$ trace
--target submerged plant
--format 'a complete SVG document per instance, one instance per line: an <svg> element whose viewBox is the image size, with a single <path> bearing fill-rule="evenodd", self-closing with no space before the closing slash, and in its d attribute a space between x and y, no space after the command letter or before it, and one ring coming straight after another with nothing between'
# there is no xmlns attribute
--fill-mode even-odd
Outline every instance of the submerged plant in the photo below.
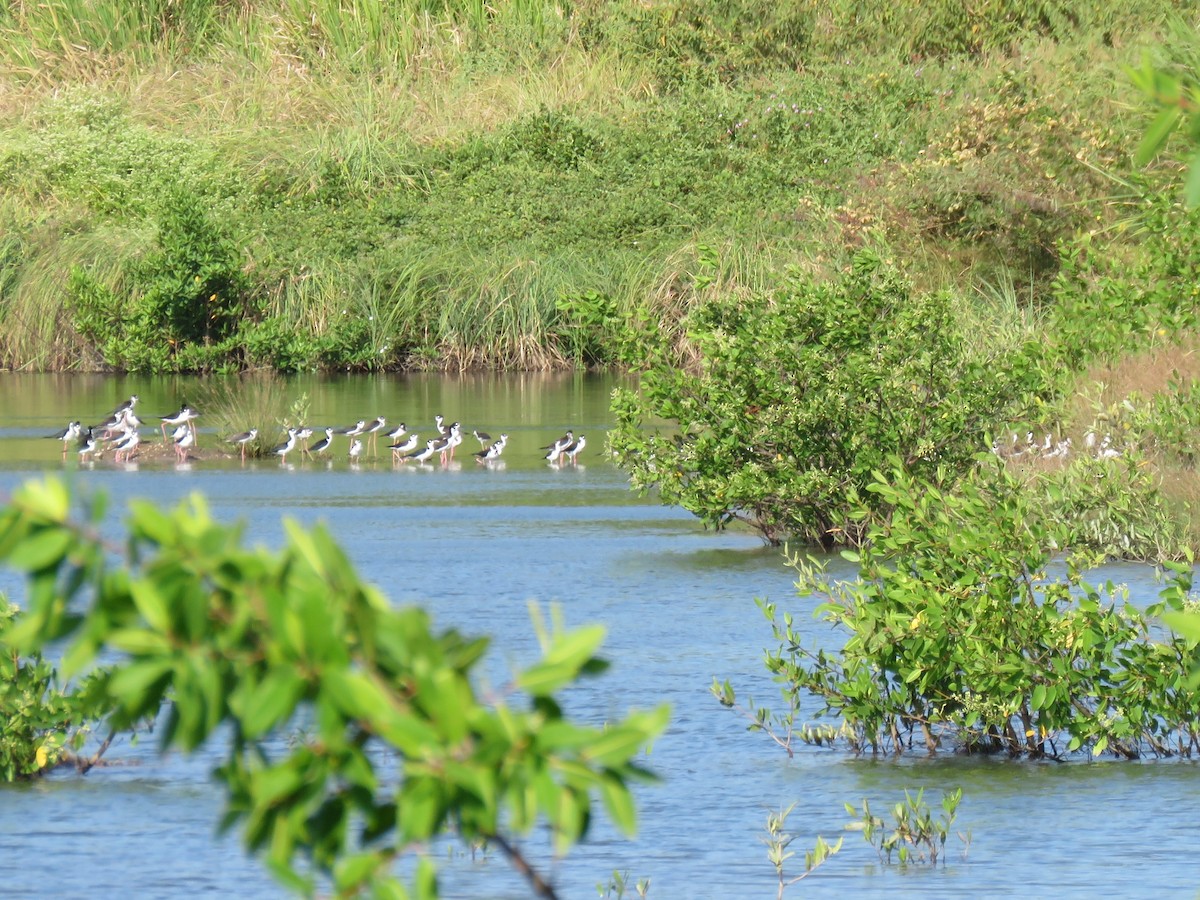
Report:
<svg viewBox="0 0 1200 900"><path fill-rule="evenodd" d="M604 900L624 900L631 886L629 871L614 870L607 882L601 882L596 885L598 896ZM649 877L637 879L632 885L637 897L644 898L648 895L650 883Z"/></svg>
<svg viewBox="0 0 1200 900"><path fill-rule="evenodd" d="M875 848L881 859L890 864L894 852L902 866L910 862L925 862L936 866L957 817L957 811L963 791L959 788L943 795L941 803L943 814L936 820L924 800L924 789L919 790L915 796L906 790L904 800L893 805L891 823L872 813L868 801L864 798L861 810L847 802L844 809L857 820L847 825L847 830L861 831L865 840ZM958 835L964 846L964 854L970 843L970 831Z"/></svg>
<svg viewBox="0 0 1200 900"><path fill-rule="evenodd" d="M766 825L767 835L763 840L767 847L767 856L776 873L778 884L777 897L782 900L786 888L804 879L831 857L840 851L844 838L840 837L832 846L818 835L813 849L805 852L805 865L804 872L798 875L790 876L785 872L785 867L789 859L795 856L795 851L788 849L796 836L786 833L785 828L788 817L795 808L794 804L777 812L768 812Z"/></svg>

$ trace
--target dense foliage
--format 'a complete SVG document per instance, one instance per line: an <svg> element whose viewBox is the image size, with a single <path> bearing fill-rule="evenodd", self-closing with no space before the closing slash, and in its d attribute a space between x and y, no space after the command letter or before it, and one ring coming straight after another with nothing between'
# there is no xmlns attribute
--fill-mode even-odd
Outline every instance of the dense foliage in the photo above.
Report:
<svg viewBox="0 0 1200 900"><path fill-rule="evenodd" d="M95 691L95 679L74 687L61 685L54 667L39 654L23 655L0 639L0 782L36 777L67 761L73 761L82 769L88 768L98 760L101 750L88 759L77 755L91 732L91 726L105 715L108 707L102 696ZM17 608L0 597L0 633L10 626L19 613Z"/></svg>
<svg viewBox="0 0 1200 900"><path fill-rule="evenodd" d="M1195 714L1198 697L1189 675L1197 655L1197 641L1161 630L1160 616L1192 609L1190 563L1168 563L1169 577L1158 602L1140 608L1117 584L1090 585L1083 572L1097 557L1068 557L1060 566L1057 555L1063 534L1033 511L1027 491L998 464L984 466L951 489L919 482L894 463L869 488L893 506L891 520L874 528L860 552L847 554L859 571L852 581L826 574L819 565L797 560L799 591L824 597L817 614L846 637L840 652L815 649L806 630L772 604L762 605L780 643L765 661L780 683L789 712L773 719L764 712L754 726L788 734L811 697L819 702L815 715L836 715L841 729L799 733L825 740L845 739L858 750L901 752L916 745L933 752L943 747L1034 758L1062 757L1077 749L1129 758L1200 754ZM713 688L725 705L737 703L732 686Z"/></svg>
<svg viewBox="0 0 1200 900"><path fill-rule="evenodd" d="M611 365L613 338L632 311L645 304L671 321L698 299L685 274L703 244L721 249L729 289L771 292L775 271L790 263L827 273L876 234L895 247L918 284L970 298L975 284L1014 276L1041 303L1059 262L1055 243L1117 215L1105 195L1132 147L1120 70L1138 44L1161 34L1162 4L1044 3L891 5L874 1L774 5L763 0L477 4L344 1L150 3L74 0L56 6L0 2L0 297L4 298L0 362L26 368L228 369L265 365L276 369ZM614 316L581 336L564 298L606 296ZM206 218L182 233L170 226L182 209L169 196L183 197ZM182 321L215 294L219 316L203 329ZM138 327L138 316L154 310L177 320L167 334ZM170 244L175 237L218 251L206 258Z"/></svg>
<svg viewBox="0 0 1200 900"><path fill-rule="evenodd" d="M30 716L20 692L45 697L49 672L36 655L48 642L63 642L62 677L86 671L104 651L119 651L119 661L97 674L93 696L110 707L109 725L123 731L163 713L159 737L161 749L191 751L206 743L228 743L217 775L227 794L226 828L236 822L287 885L311 893L316 879L329 879L341 895L370 888L390 896L404 895L395 875L398 858L416 851L415 894L428 897L436 891L435 867L421 848L437 834L493 843L527 875L536 893L551 897L553 890L514 842L542 820L560 854L588 833L597 796L617 826L631 832L636 820L628 781L648 776L636 758L666 724L666 708L595 727L571 723L554 695L581 676L599 674L607 665L594 654L605 633L599 625L565 633L542 633L544 657L521 670L504 692L481 697L474 671L488 642L433 628L426 613L416 608L396 609L361 580L326 533L288 524L286 545L278 552L243 549L239 528L215 524L198 498L169 513L142 502L132 508L124 557L116 559L94 531L101 514L77 523L61 482L27 484L0 514L0 558L29 574L25 612L3 632L4 663L24 673L0 698L6 715ZM54 695L29 723L41 731L24 738L23 757L8 762L9 776L46 767L76 721L70 699Z"/></svg>
<svg viewBox="0 0 1200 900"><path fill-rule="evenodd" d="M733 520L745 521L773 543L791 535L806 542L858 544L872 523L891 508L891 498L865 490L886 459L897 455L916 477L930 477L941 468L962 469L986 443L983 436L1016 395L1031 369L1020 352L987 365L969 354L944 296L914 294L899 274L871 251L860 251L842 278L818 283L795 272L770 296L719 297L697 309L688 322L688 337L702 355L697 369L670 361L670 351L651 329L642 337L651 361L637 388L618 391L614 403L617 421L609 440L619 463L630 471L635 487L656 490L665 502L678 503L718 529Z"/></svg>

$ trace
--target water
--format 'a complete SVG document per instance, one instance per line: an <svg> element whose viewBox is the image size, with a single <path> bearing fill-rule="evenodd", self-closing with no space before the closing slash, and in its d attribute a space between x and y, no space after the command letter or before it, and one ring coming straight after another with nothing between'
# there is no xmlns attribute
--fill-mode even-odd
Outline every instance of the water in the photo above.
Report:
<svg viewBox="0 0 1200 900"><path fill-rule="evenodd" d="M610 672L569 692L569 713L592 723L667 701L672 722L647 759L663 783L637 789L641 829L634 841L620 837L600 818L589 841L555 863L537 835L524 842L528 853L552 872L563 897L593 897L615 869L651 879L650 898L774 897L776 882L762 842L767 811L796 803L788 823L800 861L819 833L834 841L849 818L842 805L867 799L881 811L922 786L935 809L943 789L964 788L958 826L973 833L966 857L952 836L944 868L884 866L858 835L847 835L844 850L787 896L1094 896L1195 896L1200 883L1190 830L1200 814L1200 769L1189 763L1033 764L959 758L888 760L856 759L839 750L801 748L793 761L707 693L714 675L764 703L776 699L760 661L771 634L753 599L764 596L808 618L781 557L748 534L706 534L689 515L635 497L602 453L611 379L578 377L358 378L297 380L290 389L310 394L313 422L343 425L380 414L428 430L435 412L511 438L502 469L486 469L465 458L451 469L394 470L389 462L280 463L200 459L182 466L144 460L129 469L103 461L84 468L44 437L75 417L95 421L131 392L147 412L167 413L181 401L203 396L204 386L182 379L155 380L5 376L0 401L0 491L38 472L64 470L84 488L171 503L200 490L220 519L244 519L249 542L277 546L283 517L326 523L365 575L397 603L423 603L439 625L494 636L485 674L496 682L537 655L527 602L559 603L568 624L604 623ZM284 896L258 863L243 854L236 835L214 836L222 800L208 776L219 747L189 757L158 758L150 741L111 749L115 766L0 789L0 895L7 897ZM446 897L525 897L526 886L497 854L471 857L450 841L435 848ZM590 445L576 466L551 469L537 450L568 428L587 433ZM1126 566L1113 575L1147 598L1157 590L1148 572ZM201 431L201 450L218 447L220 435Z"/></svg>

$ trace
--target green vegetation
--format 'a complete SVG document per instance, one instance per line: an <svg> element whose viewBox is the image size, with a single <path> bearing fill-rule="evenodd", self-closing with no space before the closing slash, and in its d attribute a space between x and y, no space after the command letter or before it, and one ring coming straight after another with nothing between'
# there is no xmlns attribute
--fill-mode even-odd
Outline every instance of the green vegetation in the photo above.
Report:
<svg viewBox="0 0 1200 900"><path fill-rule="evenodd" d="M884 819L872 813L868 802L864 799L861 810L850 804L845 804L846 811L857 819L848 828L861 831L866 841L876 849L881 859L889 863L894 852L902 866L910 862L926 862L931 865L936 865L957 817L957 810L962 798L961 788L943 795L941 803L942 815L936 820L924 801L924 790L919 790L915 796L906 791L904 800L895 804L892 811L893 821L890 828ZM958 835L964 846L969 846L971 835L967 832Z"/></svg>
<svg viewBox="0 0 1200 900"><path fill-rule="evenodd" d="M688 340L701 354L698 370L672 359L672 349L655 328L648 329L636 352L650 362L638 389L616 392L616 425L608 438L619 463L631 472L634 487L654 486L665 501L682 505L716 528L736 519L746 522L775 544L788 535L813 544L858 543L874 522L886 517L892 503L866 488L887 457L898 455L909 472L931 479L941 467L960 470L973 459L996 412L1020 392L1030 363L1020 355L992 367L968 352L945 295L912 295L904 281L872 251L858 252L846 277L817 283L796 273L772 296L714 297L685 321ZM643 425L648 419L676 422L675 433L649 432Z"/></svg>
<svg viewBox="0 0 1200 900"><path fill-rule="evenodd" d="M770 540L857 541L871 523L846 518L883 455L896 452L923 470L960 466L992 440L1031 429L1080 444L1087 430L1111 431L1095 404L1162 411L1112 435L1148 465L1125 473L1133 511L1105 517L1085 477L1018 462L1050 518L1090 509L1077 539L1121 556L1168 553L1194 537L1189 448L1200 438L1189 407L1197 294L1181 285L1200 283L1193 215L1173 201L1179 168L1168 127L1189 118L1197 56L1187 14L1145 1L1117 7L1097 2L985 4L967 11L947 0L899 10L877 1L777 6L759 0L549 4L323 2L124 4L106 0L51 7L0 1L0 364L17 368L176 371L623 367L647 373L645 395L623 394L619 453L639 485L690 508L714 527L744 519ZM883 259L873 322L826 323L826 341L859 339L853 325L906 335L930 368L924 379L851 352L858 368L821 385L817 371L791 370L785 379L825 415L755 414L753 397L715 434L713 416L671 417L672 390L709 390L723 371L759 377L721 388L724 402L759 389L784 350L775 308L834 298L842 310L859 299L863 250ZM714 330L739 315L764 353L733 362ZM938 399L940 415L913 422L918 386ZM645 451L678 436L683 442L662 466ZM1138 145L1152 115L1147 92L1171 109ZM942 323L930 347L916 346L917 324ZM631 432L665 414L663 438ZM808 346L799 355L817 364L840 351ZM899 404L872 422L868 403ZM1138 147L1147 169L1130 171Z"/></svg>
<svg viewBox="0 0 1200 900"><path fill-rule="evenodd" d="M819 278L837 273L863 243L887 244L918 292L945 290L974 306L978 285L1019 284L1024 306L1048 306L1062 240L1113 225L1125 211L1112 197L1139 120L1121 66L1173 35L1156 3L1007 3L964 8L947 0L901 9L879 2L777 5L755 0L551 4L537 0L504 3L216 2L125 4L112 0L42 5L0 2L0 296L4 312L0 363L23 368L127 367L145 371L238 369L540 367L613 364L623 325L644 310L668 331L701 297L691 273L709 247L720 260L716 286L727 295L772 293L791 264Z"/></svg>
<svg viewBox="0 0 1200 900"><path fill-rule="evenodd" d="M8 782L36 777L61 764L72 763L84 772L100 760L108 741L90 757L77 756L89 737L92 723L102 717L104 707L96 705L95 679L69 688L60 685L55 669L38 654L23 656L14 648L0 640L0 781ZM0 633L8 628L19 615L18 609L0 597Z"/></svg>
<svg viewBox="0 0 1200 900"><path fill-rule="evenodd" d="M1100 560L1094 555L1070 555L1061 574L1050 572L1067 529L1051 526L1035 512L1028 490L998 462L978 467L968 478L947 485L917 481L894 461L869 489L893 505L890 520L876 525L860 551L844 554L858 565L858 577L851 581L826 575L818 563L795 559L800 593L824 597L817 614L846 637L840 652L815 649L791 616L763 603L779 646L766 654L766 665L782 686L785 713L756 712L752 727L770 733L789 750L806 697L818 700L815 716L835 715L839 729L800 729L799 736L830 743L842 740L857 751L902 753L917 746L932 754L942 748L1034 758L1059 758L1078 750L1129 758L1197 755L1200 745L1194 714L1198 700L1189 672L1197 658L1195 637L1155 633L1161 616L1192 611L1191 563L1166 563L1169 576L1158 602L1141 609L1115 584L1090 585L1083 573ZM737 706L735 690L727 682L712 689L724 706Z"/></svg>
<svg viewBox="0 0 1200 900"><path fill-rule="evenodd" d="M796 836L785 832L786 821L795 807L795 803L777 812L768 812L766 827L768 837L763 840L767 847L767 858L775 869L777 880L777 899L781 900L787 888L811 875L817 868L841 850L843 841L841 837L833 844L828 843L818 835L813 849L805 852L805 871L798 875L791 875L786 872L788 861L795 856L795 851L789 849Z"/></svg>
<svg viewBox="0 0 1200 900"><path fill-rule="evenodd" d="M28 574L29 594L22 615L5 614L0 665L7 668L0 708L19 725L4 728L0 751L6 779L39 773L54 765L67 744L77 745L82 719L103 720L120 733L162 713L160 749L189 752L208 742L228 741L217 777L227 796L226 828L238 823L251 850L262 852L275 875L295 890L311 893L320 882L345 897L369 890L387 896L408 896L396 875L397 859L417 854L412 891L421 898L436 895L436 874L426 844L443 833L496 847L526 876L535 895L553 897L553 888L523 855L514 839L543 823L559 855L586 836L598 801L625 833L634 830L636 816L628 782L650 777L636 759L666 725L666 707L593 728L568 721L555 695L580 678L599 674L607 664L594 654L605 633L599 625L566 632L536 620L544 657L516 673L512 686L481 697L473 672L488 644L450 631L436 632L422 609L394 607L359 578L328 534L288 523L286 544L279 552L243 549L239 528L215 524L198 497L167 514L144 502L133 505L122 557L98 537L102 505L77 519L61 482L27 484L0 513L0 559ZM59 676L64 679L91 673L75 690L55 686L56 675L38 655L52 641L64 648ZM118 651L119 659L102 669L93 668L104 651ZM278 739L299 732L295 743Z"/></svg>

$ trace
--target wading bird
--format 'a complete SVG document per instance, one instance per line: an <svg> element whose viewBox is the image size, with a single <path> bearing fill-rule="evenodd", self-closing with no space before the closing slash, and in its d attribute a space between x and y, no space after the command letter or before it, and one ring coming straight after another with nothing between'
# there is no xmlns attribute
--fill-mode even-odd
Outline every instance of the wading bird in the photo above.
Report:
<svg viewBox="0 0 1200 900"><path fill-rule="evenodd" d="M240 448L242 462L245 462L247 445L251 443L257 438L258 432L257 428L253 428L248 431L237 434L227 439L227 442L236 445Z"/></svg>

